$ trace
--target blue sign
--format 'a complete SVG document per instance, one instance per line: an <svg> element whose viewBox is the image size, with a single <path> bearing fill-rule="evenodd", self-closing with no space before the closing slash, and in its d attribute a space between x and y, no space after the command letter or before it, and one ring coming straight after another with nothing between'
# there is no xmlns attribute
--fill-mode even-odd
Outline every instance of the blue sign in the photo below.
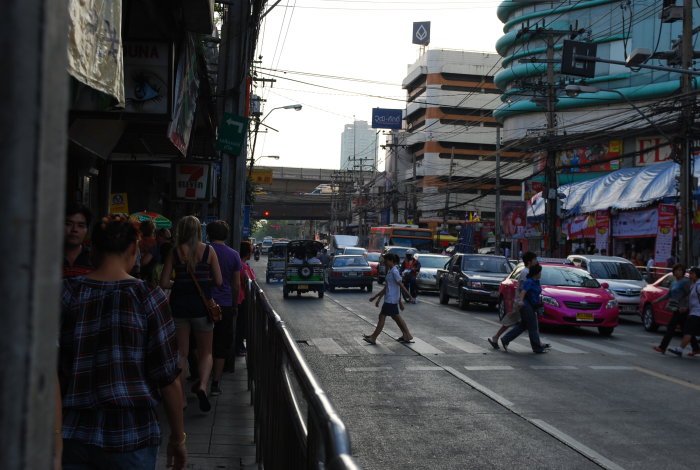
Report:
<svg viewBox="0 0 700 470"><path fill-rule="evenodd" d="M426 22L413 22L413 37L412 41L414 45L415 44L427 46L430 42L430 21Z"/></svg>
<svg viewBox="0 0 700 470"><path fill-rule="evenodd" d="M252 211L251 210L251 206L249 205L245 205L244 208L244 215L242 231L242 236L246 238L250 236L250 216Z"/></svg>
<svg viewBox="0 0 700 470"><path fill-rule="evenodd" d="M395 109L373 108L372 113L372 128L379 129L377 128L392 129L401 129L402 127L403 110L399 109Z"/></svg>

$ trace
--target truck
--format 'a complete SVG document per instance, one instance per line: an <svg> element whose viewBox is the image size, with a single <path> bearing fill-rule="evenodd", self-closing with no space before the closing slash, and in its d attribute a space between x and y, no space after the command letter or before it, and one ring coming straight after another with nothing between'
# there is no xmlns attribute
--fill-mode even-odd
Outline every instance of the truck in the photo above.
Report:
<svg viewBox="0 0 700 470"><path fill-rule="evenodd" d="M499 285L512 272L513 266L507 258L502 256L479 254L466 254L458 253L453 255L443 269L437 269L437 278L440 304L448 304L451 297L457 299L460 309L467 309L470 302L484 303L495 310L499 299Z"/></svg>
<svg viewBox="0 0 700 470"><path fill-rule="evenodd" d="M359 242L359 237L352 235L343 235L339 234L337 235L332 235L330 241L328 250L331 255L335 255L342 254L343 249L347 247L354 247L358 246Z"/></svg>

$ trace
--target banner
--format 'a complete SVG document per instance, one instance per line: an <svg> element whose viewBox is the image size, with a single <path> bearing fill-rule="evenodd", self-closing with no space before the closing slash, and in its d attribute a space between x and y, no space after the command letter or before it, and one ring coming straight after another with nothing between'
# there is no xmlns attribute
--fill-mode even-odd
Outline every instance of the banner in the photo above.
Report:
<svg viewBox="0 0 700 470"><path fill-rule="evenodd" d="M597 172L618 170L620 166L619 160L608 160L618 156L622 153L622 140L614 140L607 143L595 144L589 147L576 148L563 151L557 153L557 166L565 166L570 167L560 169L560 173L574 173ZM595 162L603 160L601 163L595 164ZM586 165L580 167L577 165Z"/></svg>
<svg viewBox="0 0 700 470"><path fill-rule="evenodd" d="M526 201L501 201L502 227L502 236L505 238L523 238L525 234L526 216Z"/></svg>
<svg viewBox="0 0 700 470"><path fill-rule="evenodd" d="M79 81L92 88L115 98L119 107L124 107L125 103L123 58L121 33L122 11L122 0L69 0L68 5L69 20L68 31L68 73Z"/></svg>
<svg viewBox="0 0 700 470"><path fill-rule="evenodd" d="M567 239L571 240L574 239L594 239L596 230L596 220L594 216L590 215L578 215L569 220L566 225L567 233Z"/></svg>
<svg viewBox="0 0 700 470"><path fill-rule="evenodd" d="M610 224L610 214L609 210L598 210L595 214L595 225L596 229L595 234L595 245L601 255L605 254L609 254Z"/></svg>
<svg viewBox="0 0 700 470"><path fill-rule="evenodd" d="M658 213L656 208L646 210L630 212L622 212L617 214L612 220L612 237L621 238L654 237L658 231Z"/></svg>
<svg viewBox="0 0 700 470"><path fill-rule="evenodd" d="M195 37L194 33L188 33L185 38L183 47L178 63L175 81L175 92L173 116L167 131L168 137L176 148L186 157L194 120L199 90L199 80L197 72L197 58L195 48Z"/></svg>
<svg viewBox="0 0 700 470"><path fill-rule="evenodd" d="M387 129L394 129L399 130L402 128L403 110L397 109L373 108L372 111L372 123L371 127L376 129L380 128Z"/></svg>
<svg viewBox="0 0 700 470"><path fill-rule="evenodd" d="M676 213L676 209L674 205L666 204L659 204L658 209L658 229L656 239L654 261L654 266L665 267L669 267L667 262L672 256L674 232Z"/></svg>

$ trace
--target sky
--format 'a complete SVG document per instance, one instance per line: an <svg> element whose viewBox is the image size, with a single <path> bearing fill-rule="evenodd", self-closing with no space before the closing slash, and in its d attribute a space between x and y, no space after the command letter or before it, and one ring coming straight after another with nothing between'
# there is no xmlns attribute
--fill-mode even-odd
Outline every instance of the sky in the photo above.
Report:
<svg viewBox="0 0 700 470"><path fill-rule="evenodd" d="M275 79L274 84L258 82L253 92L266 100L263 105L264 124L275 129L259 134L255 150L256 166L273 166L339 169L341 134L345 125L357 120L371 121L372 107L404 109L406 94L400 85L407 72L407 67L418 59L421 47L412 43L412 22L431 21L431 42L428 49L453 49L494 52L496 41L503 35L502 24L495 14L501 0L420 0L283 0L263 19L256 56L259 78ZM299 103L304 107L298 111L291 109L271 109ZM384 151L380 148L378 170L383 170ZM270 159L263 156L280 156L277 161ZM274 0L268 0L268 7L274 4ZM385 143L380 133L379 144Z"/></svg>

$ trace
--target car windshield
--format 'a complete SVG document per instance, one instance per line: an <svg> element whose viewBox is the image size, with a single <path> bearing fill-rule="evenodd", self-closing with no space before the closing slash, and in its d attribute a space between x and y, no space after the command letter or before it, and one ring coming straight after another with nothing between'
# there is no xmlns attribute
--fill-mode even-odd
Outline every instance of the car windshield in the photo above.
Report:
<svg viewBox="0 0 700 470"><path fill-rule="evenodd" d="M345 256L341 257L336 257L333 263L333 267L354 267L361 266L365 267L369 265L364 257L364 256Z"/></svg>
<svg viewBox="0 0 700 470"><path fill-rule="evenodd" d="M598 261L592 261L590 264L590 271L593 277L600 279L609 279L632 280L641 281L642 279L641 273L637 269L632 263L611 261L600 262Z"/></svg>
<svg viewBox="0 0 700 470"><path fill-rule="evenodd" d="M274 245L270 247L269 253L269 257L285 257L285 246L278 245Z"/></svg>
<svg viewBox="0 0 700 470"><path fill-rule="evenodd" d="M376 252L371 252L373 253L367 253L367 260L370 261L374 262L378 262L380 257L380 254Z"/></svg>
<svg viewBox="0 0 700 470"><path fill-rule="evenodd" d="M540 282L542 285L555 286L575 287L598 288L600 285L597 280L592 277L589 273L582 269L548 266L543 266L542 270L542 274Z"/></svg>
<svg viewBox="0 0 700 470"><path fill-rule="evenodd" d="M345 248L344 253L344 254L351 255L360 254L364 254L365 252L366 251L362 248Z"/></svg>
<svg viewBox="0 0 700 470"><path fill-rule="evenodd" d="M429 257L420 257L419 260L422 268L443 268L445 264L449 258L447 257L435 257L431 256Z"/></svg>
<svg viewBox="0 0 700 470"><path fill-rule="evenodd" d="M429 253L432 248L432 240L430 239L403 238L392 237L391 236L389 244L391 245L404 247L416 249L419 252Z"/></svg>
<svg viewBox="0 0 700 470"><path fill-rule="evenodd" d="M505 260L501 258L481 257L463 257L462 268L463 271L509 274L512 268L509 263Z"/></svg>

